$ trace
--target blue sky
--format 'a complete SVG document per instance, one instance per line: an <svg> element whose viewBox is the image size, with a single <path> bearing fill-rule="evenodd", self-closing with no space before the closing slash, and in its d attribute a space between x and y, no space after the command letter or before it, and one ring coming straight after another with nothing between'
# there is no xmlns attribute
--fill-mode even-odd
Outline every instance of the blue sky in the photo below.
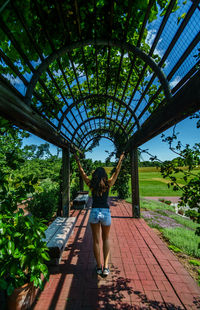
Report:
<svg viewBox="0 0 200 310"><path fill-rule="evenodd" d="M179 133L178 138L184 144L190 144L192 147L196 143L200 143L200 129L196 129L196 124L197 120L188 118L177 124L176 128ZM158 157L162 161L166 160L170 160L177 156L169 150L167 143L162 142L161 135L157 136L144 144L139 148L144 149L148 149L149 153ZM86 158L91 158L94 160L99 160L104 161L108 154L104 151L107 150L110 152L114 151L113 143L107 139L102 138L100 142L99 146L93 149L92 152L86 152ZM23 141L23 145L35 144L38 145L47 142L31 134L31 136ZM52 154L56 154L56 149L57 149L54 145L50 144L50 150ZM172 132L172 127L164 132L168 137ZM142 154L142 160L149 160L149 156L145 154Z"/></svg>

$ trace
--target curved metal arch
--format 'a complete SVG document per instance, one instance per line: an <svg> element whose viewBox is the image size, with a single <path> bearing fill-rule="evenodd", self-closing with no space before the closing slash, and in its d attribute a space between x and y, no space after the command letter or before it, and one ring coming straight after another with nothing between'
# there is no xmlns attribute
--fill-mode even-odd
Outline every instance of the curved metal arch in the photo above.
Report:
<svg viewBox="0 0 200 310"><path fill-rule="evenodd" d="M120 122L119 122L114 119L108 117L104 117L96 116L97 117L92 117L87 119L80 124L76 129L73 134L71 140L73 144L73 141L79 129L88 122L92 120L99 119L107 119L117 124L127 136L128 136L126 131L125 131L123 126L122 126ZM109 130L108 130L108 131L112 132Z"/></svg>
<svg viewBox="0 0 200 310"><path fill-rule="evenodd" d="M153 59L139 48L134 46L129 43L123 42L117 40L95 39L97 40L91 39L87 39L89 40L79 41L68 46L64 46L58 50L54 52L42 61L42 62L34 73L31 79L27 88L25 98L25 102L30 105L33 92L37 82L43 72L47 69L51 62L52 62L66 53L71 51L76 48L83 47L89 45L100 45L112 47L117 47L133 53L135 54L151 67L151 68L156 74L163 88L165 96L168 101L172 98L171 94L169 84L161 68L155 63Z"/></svg>
<svg viewBox="0 0 200 310"><path fill-rule="evenodd" d="M100 138L104 138L109 140L114 143L114 141L110 138L106 136L102 135L99 135ZM87 146L94 138L95 137L91 138L88 142L87 140L87 143L84 145L83 150L85 150Z"/></svg>
<svg viewBox="0 0 200 310"><path fill-rule="evenodd" d="M65 116L71 111L71 109L77 105L82 101L93 98L98 97L104 97L115 101L118 102L126 107L129 111L135 120L136 125L137 123L138 130L140 127L139 122L137 117L135 113L133 111L130 106L123 101L113 96L105 94L90 94L72 103L65 111L62 115L59 122L58 126L58 130L60 130L61 126Z"/></svg>
<svg viewBox="0 0 200 310"><path fill-rule="evenodd" d="M95 132L99 133L98 132L100 131L103 132L107 133L105 132L109 133L110 131L108 129L104 128L100 129L101 128L97 128L92 130L91 130L84 135L81 140L80 140L78 145L81 146L82 143L87 135L89 135Z"/></svg>

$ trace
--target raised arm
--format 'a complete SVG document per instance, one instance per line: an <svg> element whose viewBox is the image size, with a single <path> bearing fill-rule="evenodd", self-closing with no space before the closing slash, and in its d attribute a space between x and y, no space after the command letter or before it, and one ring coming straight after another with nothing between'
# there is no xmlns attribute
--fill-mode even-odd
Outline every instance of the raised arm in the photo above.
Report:
<svg viewBox="0 0 200 310"><path fill-rule="evenodd" d="M124 152L123 152L120 157L119 160L119 161L115 170L115 171L111 177L108 181L109 187L113 186L115 182L116 181L121 168L122 162L124 158L125 154Z"/></svg>
<svg viewBox="0 0 200 310"><path fill-rule="evenodd" d="M86 174L82 167L79 159L77 155L74 153L74 156L76 161L78 165L78 166L81 176L87 185L90 186L90 180Z"/></svg>

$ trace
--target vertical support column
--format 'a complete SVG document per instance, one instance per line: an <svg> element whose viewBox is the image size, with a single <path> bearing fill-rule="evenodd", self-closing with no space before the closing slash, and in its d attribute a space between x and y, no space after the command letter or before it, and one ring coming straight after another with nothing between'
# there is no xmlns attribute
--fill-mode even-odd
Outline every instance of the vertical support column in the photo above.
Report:
<svg viewBox="0 0 200 310"><path fill-rule="evenodd" d="M79 187L80 191L83 191L84 187L83 178L82 179L81 175L79 175Z"/></svg>
<svg viewBox="0 0 200 310"><path fill-rule="evenodd" d="M79 175L79 190L82 191L84 190L84 184L83 179L80 173ZM86 155L82 154L81 153L80 158L84 159L86 157L84 156Z"/></svg>
<svg viewBox="0 0 200 310"><path fill-rule="evenodd" d="M62 150L62 185L63 183L62 190L62 206L63 216L65 217L69 217L70 205L70 148L68 145L68 148Z"/></svg>
<svg viewBox="0 0 200 310"><path fill-rule="evenodd" d="M61 166L59 174L59 199L58 203L57 216L58 217L62 216L62 200L63 184L62 169L62 164L61 162Z"/></svg>
<svg viewBox="0 0 200 310"><path fill-rule="evenodd" d="M137 148L131 148L130 151L131 170L131 181L132 199L132 216L135 218L140 218L140 209L139 190L139 186L138 167L138 155Z"/></svg>

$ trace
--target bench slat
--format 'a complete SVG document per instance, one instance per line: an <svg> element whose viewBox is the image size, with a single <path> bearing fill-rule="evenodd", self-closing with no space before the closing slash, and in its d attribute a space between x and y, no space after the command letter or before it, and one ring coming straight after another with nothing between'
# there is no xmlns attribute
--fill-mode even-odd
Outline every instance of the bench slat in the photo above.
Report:
<svg viewBox="0 0 200 310"><path fill-rule="evenodd" d="M61 217L57 217L49 226L45 232L46 239L42 239L48 243L52 237L58 230L62 224L66 221L66 218Z"/></svg>
<svg viewBox="0 0 200 310"><path fill-rule="evenodd" d="M89 195L78 195L74 200L74 202L85 201L87 201L89 199Z"/></svg>
<svg viewBox="0 0 200 310"><path fill-rule="evenodd" d="M62 254L63 251L70 235L74 227L76 221L76 217L62 218L64 217L58 217L48 228L45 233L47 239L43 239L47 242L47 246L49 249L49 254L51 258L51 261L47 264L59 264Z"/></svg>

